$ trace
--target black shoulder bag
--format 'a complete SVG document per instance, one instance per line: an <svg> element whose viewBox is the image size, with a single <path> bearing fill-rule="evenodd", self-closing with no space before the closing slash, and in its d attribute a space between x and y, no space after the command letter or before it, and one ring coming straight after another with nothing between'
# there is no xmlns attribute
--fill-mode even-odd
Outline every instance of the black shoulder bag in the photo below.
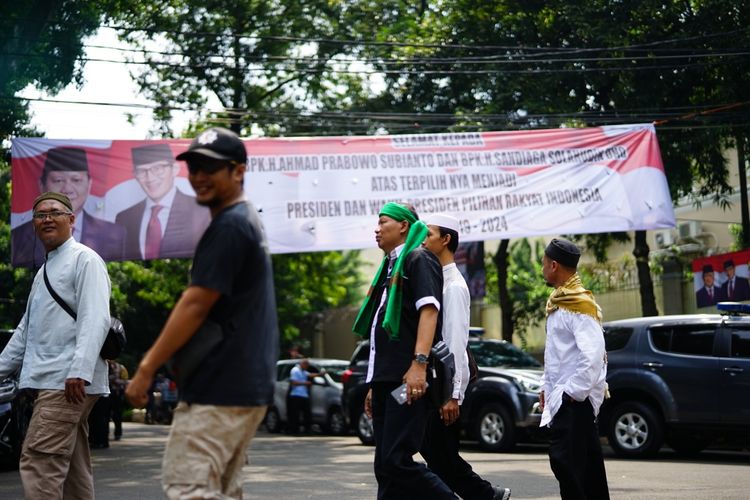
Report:
<svg viewBox="0 0 750 500"><path fill-rule="evenodd" d="M100 357L106 360L116 359L122 352L126 344L126 337L123 325L117 318L111 316L111 324L104 343L100 352ZM46 262L43 267L44 279L47 290L56 302L77 322L77 313L55 292L50 283L46 271Z"/></svg>
<svg viewBox="0 0 750 500"><path fill-rule="evenodd" d="M453 379L455 372L455 363L454 356L450 351L447 345L443 340L440 340L431 348L429 369L431 373L431 384L428 390L433 405L438 408L442 407L452 396L453 390Z"/></svg>

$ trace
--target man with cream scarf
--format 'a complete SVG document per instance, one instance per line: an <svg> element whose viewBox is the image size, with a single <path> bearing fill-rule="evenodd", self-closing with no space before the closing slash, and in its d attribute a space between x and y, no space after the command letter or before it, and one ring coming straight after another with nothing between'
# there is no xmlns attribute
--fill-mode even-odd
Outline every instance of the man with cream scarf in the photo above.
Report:
<svg viewBox="0 0 750 500"><path fill-rule="evenodd" d="M427 419L428 404L424 397L427 389L427 362L436 332L440 331L440 312L443 282L441 264L432 253L420 246L429 230L411 208L402 204L389 202L380 210L375 235L376 242L385 255L355 322L353 332L370 339L370 356L367 378L370 388L365 401L365 412L372 418L375 442L374 472L378 483L377 500L410 498L436 500L457 498L441 479L422 464L413 460L423 441ZM390 394L404 383L406 390L406 402L402 405Z"/></svg>
<svg viewBox="0 0 750 500"><path fill-rule="evenodd" d="M547 318L546 328L547 334L544 358L545 364L540 403L543 409L541 425L550 427L550 443L549 454L551 467L559 483L561 499L600 500L609 498L608 487L597 427L596 418L606 393L606 354L601 322L601 310L594 300L592 293L584 288L576 270L581 251L571 242L554 238L546 248L542 261L542 272L547 285L555 288L548 300L546 308Z"/></svg>

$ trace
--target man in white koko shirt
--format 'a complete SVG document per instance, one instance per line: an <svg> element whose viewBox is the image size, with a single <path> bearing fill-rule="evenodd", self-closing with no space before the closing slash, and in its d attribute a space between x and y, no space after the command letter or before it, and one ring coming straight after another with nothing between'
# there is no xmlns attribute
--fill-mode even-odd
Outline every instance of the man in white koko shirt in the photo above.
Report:
<svg viewBox="0 0 750 500"><path fill-rule="evenodd" d="M546 248L542 261L542 272L547 285L554 288L547 302L546 344L544 357L545 365L540 400L543 410L541 426L550 426L549 454L551 467L560 484L561 499L592 500L607 500L609 496L606 475L597 428L596 417L606 393L606 354L601 321L601 310L594 300L592 292L584 289L576 269L581 252L572 242L554 238Z"/></svg>

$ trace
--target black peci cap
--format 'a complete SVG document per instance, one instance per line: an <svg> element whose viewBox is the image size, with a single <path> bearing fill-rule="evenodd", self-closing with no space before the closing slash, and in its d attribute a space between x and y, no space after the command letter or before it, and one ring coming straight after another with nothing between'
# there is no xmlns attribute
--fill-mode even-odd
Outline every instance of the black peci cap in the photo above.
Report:
<svg viewBox="0 0 750 500"><path fill-rule="evenodd" d="M581 254L579 248L572 242L562 239L553 238L544 250L547 257L569 268L576 269Z"/></svg>
<svg viewBox="0 0 750 500"><path fill-rule="evenodd" d="M707 264L703 266L702 271L703 274L708 273L713 273L714 271L713 267L711 264Z"/></svg>
<svg viewBox="0 0 750 500"><path fill-rule="evenodd" d="M71 147L56 147L48 150L43 170L42 177L46 177L46 174L53 171L80 171L88 173L88 166L86 153L83 149Z"/></svg>
<svg viewBox="0 0 750 500"><path fill-rule="evenodd" d="M177 160L186 161L203 157L218 160L233 161L237 163L246 163L247 155L244 144L237 134L227 129L219 127L214 127L204 131L194 139L187 151L180 154L176 157Z"/></svg>
<svg viewBox="0 0 750 500"><path fill-rule="evenodd" d="M731 267L731 268L735 267L735 265L732 259L728 259L730 260L726 260L723 264L723 267L725 270Z"/></svg>
<svg viewBox="0 0 750 500"><path fill-rule="evenodd" d="M161 161L173 161L173 154L168 144L164 143L160 143L158 144L151 144L143 146L139 146L132 148L131 152L133 164L135 166Z"/></svg>

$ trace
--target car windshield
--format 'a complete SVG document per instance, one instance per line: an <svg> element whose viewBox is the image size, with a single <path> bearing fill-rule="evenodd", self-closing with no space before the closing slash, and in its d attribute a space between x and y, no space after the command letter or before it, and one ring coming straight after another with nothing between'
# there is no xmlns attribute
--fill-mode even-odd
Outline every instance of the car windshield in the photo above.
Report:
<svg viewBox="0 0 750 500"><path fill-rule="evenodd" d="M479 342L469 342L469 346L478 366L487 367L506 367L519 368L540 367L541 365L537 360L517 347L507 342L495 341L481 341Z"/></svg>

